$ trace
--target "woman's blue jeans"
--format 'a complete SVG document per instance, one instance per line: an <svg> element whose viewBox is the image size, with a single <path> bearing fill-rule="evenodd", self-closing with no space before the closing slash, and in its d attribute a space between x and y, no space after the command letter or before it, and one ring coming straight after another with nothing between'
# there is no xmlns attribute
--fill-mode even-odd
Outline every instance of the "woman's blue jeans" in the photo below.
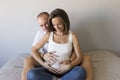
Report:
<svg viewBox="0 0 120 80"><path fill-rule="evenodd" d="M42 67L37 67L39 68L34 68L30 70L27 74L27 79L30 80L53 80L53 75L56 76L58 75L56 75L51 73L44 68ZM61 77L60 76L61 80L85 80L86 76L86 72L84 68L80 66L77 66L75 67L63 75L60 75Z"/></svg>

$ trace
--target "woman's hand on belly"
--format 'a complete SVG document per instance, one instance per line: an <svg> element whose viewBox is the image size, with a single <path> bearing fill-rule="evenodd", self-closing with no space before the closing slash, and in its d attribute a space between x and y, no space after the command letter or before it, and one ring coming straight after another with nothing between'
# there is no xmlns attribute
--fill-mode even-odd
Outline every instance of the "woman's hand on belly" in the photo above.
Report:
<svg viewBox="0 0 120 80"><path fill-rule="evenodd" d="M70 65L68 64L60 64L60 66L56 71L57 74L61 74L65 73L71 69Z"/></svg>
<svg viewBox="0 0 120 80"><path fill-rule="evenodd" d="M47 69L49 71L53 73L56 73L57 69L56 69L52 67L46 62L44 62L44 66L43 67Z"/></svg>

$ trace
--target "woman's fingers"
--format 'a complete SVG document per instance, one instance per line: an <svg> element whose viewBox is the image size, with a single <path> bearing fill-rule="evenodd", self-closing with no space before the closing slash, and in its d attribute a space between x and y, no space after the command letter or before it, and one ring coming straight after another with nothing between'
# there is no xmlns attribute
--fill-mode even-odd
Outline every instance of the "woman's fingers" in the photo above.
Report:
<svg viewBox="0 0 120 80"><path fill-rule="evenodd" d="M62 74L70 70L70 65L63 64L62 63L58 69L57 69L56 73L58 74Z"/></svg>
<svg viewBox="0 0 120 80"><path fill-rule="evenodd" d="M48 70L53 73L56 73L57 70L53 68L52 68L50 65Z"/></svg>
<svg viewBox="0 0 120 80"><path fill-rule="evenodd" d="M61 67L55 72L58 74L63 74L64 73L62 67Z"/></svg>
<svg viewBox="0 0 120 80"><path fill-rule="evenodd" d="M45 63L45 66L44 67L48 70L53 73L56 73L56 69L52 68L47 62L43 62Z"/></svg>

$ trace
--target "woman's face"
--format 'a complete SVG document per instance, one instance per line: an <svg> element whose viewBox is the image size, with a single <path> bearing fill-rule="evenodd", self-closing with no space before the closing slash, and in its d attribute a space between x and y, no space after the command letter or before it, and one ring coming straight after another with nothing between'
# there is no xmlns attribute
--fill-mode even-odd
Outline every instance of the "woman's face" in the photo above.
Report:
<svg viewBox="0 0 120 80"><path fill-rule="evenodd" d="M53 28L57 31L59 31L63 32L64 30L64 26L61 18L60 17L56 17L52 19Z"/></svg>

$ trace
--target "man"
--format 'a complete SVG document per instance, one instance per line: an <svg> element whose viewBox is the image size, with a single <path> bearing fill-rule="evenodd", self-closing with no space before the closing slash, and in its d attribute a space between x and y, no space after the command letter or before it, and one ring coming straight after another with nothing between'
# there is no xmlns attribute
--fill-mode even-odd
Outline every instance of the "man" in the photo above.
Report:
<svg viewBox="0 0 120 80"><path fill-rule="evenodd" d="M33 46L40 41L48 30L48 22L49 14L47 12L43 12L39 14L38 13L37 19L40 26L40 29L37 33L34 40L33 45ZM40 66L36 60L31 56L29 56L25 58L24 63L24 67L23 68L21 80L27 80L26 75L27 77L27 72L32 68L36 66ZM51 61L54 62L57 60L57 56L54 54L53 53L55 52L47 52L47 44L44 44L46 45L42 47L40 51L42 54L38 54L38 56L41 56L43 60L44 60L50 63ZM93 75L92 68L89 56L84 56L83 61L81 65L85 68L87 72L87 76L86 80L92 80ZM49 71L50 71L54 73L54 69L48 65L47 67ZM75 55L72 55L71 58L72 59L68 61L64 61L64 63L68 63L75 58Z"/></svg>
<svg viewBox="0 0 120 80"><path fill-rule="evenodd" d="M34 40L33 45L33 46L42 39L44 35L47 31L47 27L49 26L47 26L49 15L47 12L44 12L40 13L37 17L38 22L40 26L40 29L37 33ZM24 64L21 76L21 80L27 80L27 73L30 69L35 67L36 66L40 66L40 65L31 55L27 57L24 59ZM44 54L40 54L37 55L40 56L43 58L44 57L44 58L47 62L51 60L52 62L53 60L53 62L57 60L55 55L51 53L53 53L53 52L46 53L48 51L47 50L47 45L46 43L44 47L43 45L43 48L39 51L42 53ZM48 65L47 64L47 69L48 67L50 71L54 73L54 69ZM45 56L44 53L45 53L47 54Z"/></svg>

